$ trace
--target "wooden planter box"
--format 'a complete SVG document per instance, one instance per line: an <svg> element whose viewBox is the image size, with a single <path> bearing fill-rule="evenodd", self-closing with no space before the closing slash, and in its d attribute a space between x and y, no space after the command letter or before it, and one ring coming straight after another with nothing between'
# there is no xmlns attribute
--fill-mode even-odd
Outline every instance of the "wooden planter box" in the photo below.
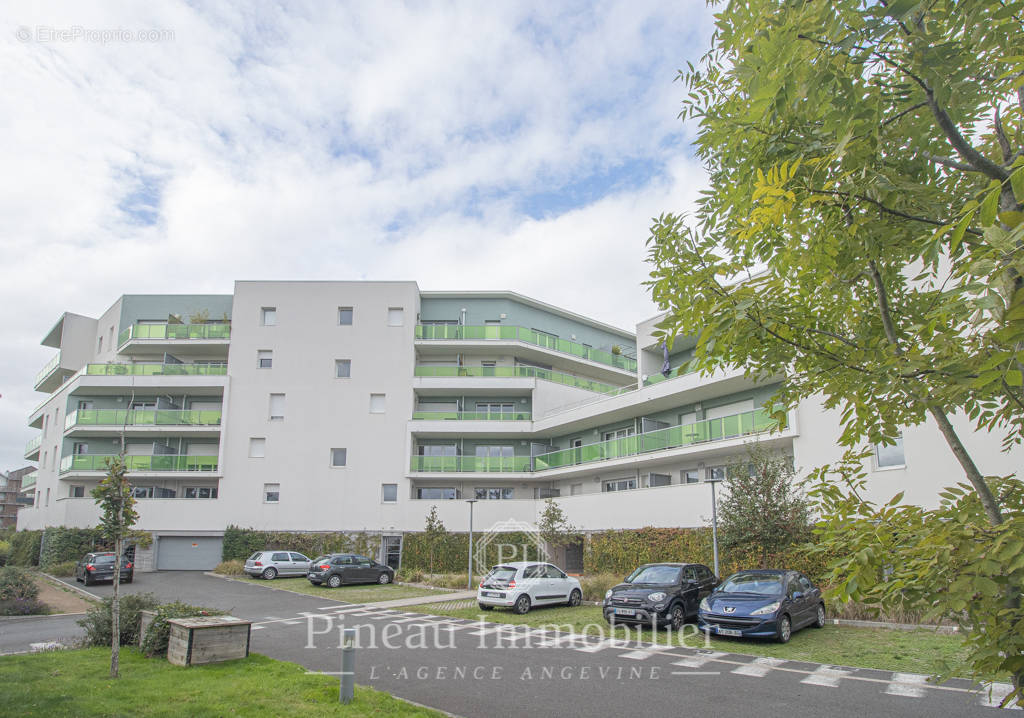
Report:
<svg viewBox="0 0 1024 718"><path fill-rule="evenodd" d="M247 657L249 653L251 622L231 616L204 616L187 618L169 619L168 623L170 627L167 657L169 662L178 665L194 665L224 661Z"/></svg>
<svg viewBox="0 0 1024 718"><path fill-rule="evenodd" d="M147 631L149 627L156 615L156 611L144 610L140 610L140 625L138 639L138 644L141 649Z"/></svg>

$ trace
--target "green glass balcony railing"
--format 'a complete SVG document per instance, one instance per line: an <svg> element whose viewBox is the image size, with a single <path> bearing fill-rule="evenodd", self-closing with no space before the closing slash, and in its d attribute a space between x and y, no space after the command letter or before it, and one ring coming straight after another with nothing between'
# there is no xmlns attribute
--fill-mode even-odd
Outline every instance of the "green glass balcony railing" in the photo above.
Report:
<svg viewBox="0 0 1024 718"><path fill-rule="evenodd" d="M627 356L593 348L579 343L559 338L523 327L504 325L471 326L465 325L417 325L415 339L422 340L499 340L517 341L533 345L633 372L637 369L636 359Z"/></svg>
<svg viewBox="0 0 1024 718"><path fill-rule="evenodd" d="M623 388L596 381L539 368L527 366L474 367L470 366L416 366L414 376L423 377L490 377L507 378L514 377L537 378L604 394L611 393L618 393L624 390L633 390L635 386Z"/></svg>
<svg viewBox="0 0 1024 718"><path fill-rule="evenodd" d="M119 347L132 339L147 340L209 340L230 339L231 323L212 323L210 324L135 324L120 332L118 342Z"/></svg>
<svg viewBox="0 0 1024 718"><path fill-rule="evenodd" d="M643 381L643 385L647 386L655 384L671 379L686 375L694 372L696 369L691 367L691 362L672 368L667 376L659 372L655 374L650 375Z"/></svg>
<svg viewBox="0 0 1024 718"><path fill-rule="evenodd" d="M500 472L529 472L531 463L530 456L497 457L450 456L412 456L411 468L412 472L477 472L481 473Z"/></svg>
<svg viewBox="0 0 1024 718"><path fill-rule="evenodd" d="M40 434L27 442L25 449L25 454L26 456L36 452L41 445L42 439L42 435Z"/></svg>
<svg viewBox="0 0 1024 718"><path fill-rule="evenodd" d="M411 417L415 420L453 420L476 421L527 421L531 419L531 412L514 412L508 413L486 412L465 412L453 411L449 412L439 411L415 411Z"/></svg>
<svg viewBox="0 0 1024 718"><path fill-rule="evenodd" d="M763 409L667 428L626 437L543 454L532 457L517 457L506 459L485 459L455 456L437 457L413 456L412 472L467 472L480 471L537 472L570 466L638 455L651 452L745 436L770 430L776 426L775 420ZM485 465L478 462L494 462Z"/></svg>
<svg viewBox="0 0 1024 718"><path fill-rule="evenodd" d="M77 426L218 426L221 421L222 410L128 410L101 409L97 410L78 410L66 416L65 429Z"/></svg>
<svg viewBox="0 0 1024 718"><path fill-rule="evenodd" d="M60 365L61 353L59 352L37 373L33 387L40 384L51 374L58 369Z"/></svg>
<svg viewBox="0 0 1024 718"><path fill-rule="evenodd" d="M34 486L36 484L38 476L38 471L34 471L22 477L21 486L21 490L23 491Z"/></svg>
<svg viewBox="0 0 1024 718"><path fill-rule="evenodd" d="M121 363L108 363L106 364L88 364L85 369L85 375L114 376L120 375L139 376L166 375L226 375L227 363L195 364L178 364L144 363L127 364Z"/></svg>
<svg viewBox="0 0 1024 718"><path fill-rule="evenodd" d="M218 456L156 455L129 455L124 457L127 472L168 472L213 471L218 470ZM112 455L81 454L63 457L60 466L60 473L72 471L107 471L107 461L116 457Z"/></svg>

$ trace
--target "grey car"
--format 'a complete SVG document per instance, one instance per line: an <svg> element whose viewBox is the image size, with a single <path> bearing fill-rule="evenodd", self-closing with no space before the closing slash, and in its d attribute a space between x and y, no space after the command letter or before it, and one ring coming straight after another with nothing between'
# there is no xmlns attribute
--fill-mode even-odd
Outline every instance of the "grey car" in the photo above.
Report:
<svg viewBox="0 0 1024 718"><path fill-rule="evenodd" d="M256 552L246 560L244 569L246 573L254 577L261 577L268 580L281 576L305 576L310 566L310 559L302 554L291 551L277 550L269 551Z"/></svg>

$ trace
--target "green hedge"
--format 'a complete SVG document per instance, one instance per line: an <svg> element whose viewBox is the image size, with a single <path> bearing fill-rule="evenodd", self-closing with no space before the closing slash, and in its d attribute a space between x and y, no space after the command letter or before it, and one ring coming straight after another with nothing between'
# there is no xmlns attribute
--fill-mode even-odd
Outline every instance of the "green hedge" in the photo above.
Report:
<svg viewBox="0 0 1024 718"><path fill-rule="evenodd" d="M100 531L95 528L81 528L47 527L44 534L42 554L39 565L45 570L58 564L80 560L85 554L95 550L109 550L110 546L102 537Z"/></svg>
<svg viewBox="0 0 1024 718"><path fill-rule="evenodd" d="M10 565L25 566L38 566L40 543L43 532L42 530L23 530L15 533L10 537L11 549L9 560Z"/></svg>
<svg viewBox="0 0 1024 718"><path fill-rule="evenodd" d="M501 561L538 560L538 552L535 545L527 534L515 532L489 536L486 552L486 566L491 566ZM439 538L434 548L433 573L453 573L467 570L468 558L468 533L448 533ZM403 539L402 569L408 571L416 570L431 571L431 548L426 533L406 533ZM474 541L480 541L482 536L476 533Z"/></svg>
<svg viewBox="0 0 1024 718"><path fill-rule="evenodd" d="M265 532L231 525L227 527L223 538L222 561L239 560L243 561L256 551L280 549L300 552L312 558L329 553L349 552L374 557L378 554L380 541L379 537L360 532L352 534L340 533L280 532Z"/></svg>

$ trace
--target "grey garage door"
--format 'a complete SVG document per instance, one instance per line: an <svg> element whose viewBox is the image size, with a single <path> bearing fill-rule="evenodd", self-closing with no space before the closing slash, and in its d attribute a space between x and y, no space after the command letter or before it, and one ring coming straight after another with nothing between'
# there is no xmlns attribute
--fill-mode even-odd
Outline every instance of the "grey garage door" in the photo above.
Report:
<svg viewBox="0 0 1024 718"><path fill-rule="evenodd" d="M222 551L222 537L211 537L165 536L158 539L157 569L162 570L211 570L221 561Z"/></svg>

